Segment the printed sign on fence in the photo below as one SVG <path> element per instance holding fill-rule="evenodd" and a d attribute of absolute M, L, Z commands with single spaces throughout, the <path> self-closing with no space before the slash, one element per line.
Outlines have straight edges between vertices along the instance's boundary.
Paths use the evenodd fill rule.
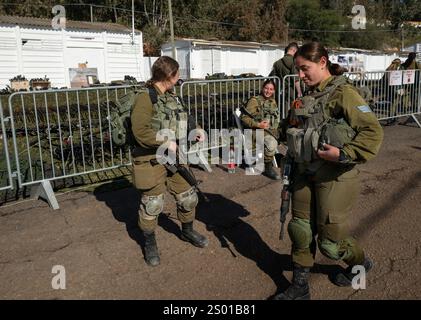
<path fill-rule="evenodd" d="M 392 86 L 402 85 L 402 71 L 391 71 L 390 74 L 389 81 L 389 85 Z"/>
<path fill-rule="evenodd" d="M 415 82 L 415 70 L 407 70 L 403 71 L 403 84 L 414 84 Z"/>

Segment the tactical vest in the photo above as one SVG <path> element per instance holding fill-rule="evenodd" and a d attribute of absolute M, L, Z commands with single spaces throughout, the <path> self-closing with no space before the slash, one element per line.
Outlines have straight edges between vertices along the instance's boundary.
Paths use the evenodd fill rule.
<path fill-rule="evenodd" d="M 170 129 L 175 135 L 175 139 L 181 139 L 186 137 L 188 128 L 188 115 L 180 101 L 178 97 L 168 92 L 164 93 L 164 94 L 157 96 L 157 101 L 153 103 L 153 113 L 151 121 L 151 125 L 153 129 L 157 131 L 165 129 Z"/>
<path fill-rule="evenodd" d="M 131 125 L 131 114 L 137 99 L 138 95 L 144 93 L 148 94 L 153 105 L 152 128 L 158 131 L 162 129 L 169 129 L 173 131 L 177 140 L 183 137 L 187 134 L 187 122 L 188 116 L 179 100 L 177 96 L 167 93 L 158 96 L 155 88 L 134 88 L 127 91 L 127 93 L 117 99 L 114 105 L 110 104 L 110 116 L 111 134 L 114 145 L 121 147 L 128 145 L 132 147 L 138 145 L 133 135 Z"/>
<path fill-rule="evenodd" d="M 317 150 L 320 149 L 322 144 L 325 143 L 341 148 L 355 137 L 356 133 L 343 118 L 338 119 L 331 117 L 329 108 L 327 103 L 331 94 L 339 87 L 348 83 L 345 77 L 340 76 L 333 79 L 322 92 L 316 92 L 296 100 L 291 110 L 290 117 L 294 126 L 287 129 L 287 141 L 289 153 L 297 163 L 309 163 L 314 161 L 320 159 L 317 155 Z"/>
<path fill-rule="evenodd" d="M 257 113 L 254 117 L 255 121 L 260 122 L 265 119 L 270 121 L 270 129 L 278 129 L 280 121 L 280 114 L 277 106 L 274 100 L 270 99 L 265 99 L 260 95 L 255 97 L 253 97 L 257 100 L 258 104 Z"/>

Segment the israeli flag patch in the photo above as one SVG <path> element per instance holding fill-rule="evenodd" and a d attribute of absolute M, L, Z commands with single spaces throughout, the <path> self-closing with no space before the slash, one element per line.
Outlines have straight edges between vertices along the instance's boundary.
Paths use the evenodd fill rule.
<path fill-rule="evenodd" d="M 367 105 L 362 105 L 364 106 L 359 106 L 357 107 L 361 112 L 366 113 L 370 113 L 372 112 L 371 108 Z"/>

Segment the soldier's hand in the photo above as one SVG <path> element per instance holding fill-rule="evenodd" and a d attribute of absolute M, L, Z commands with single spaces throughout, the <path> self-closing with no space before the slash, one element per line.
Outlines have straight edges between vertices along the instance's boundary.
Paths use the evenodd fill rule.
<path fill-rule="evenodd" d="M 202 129 L 196 129 L 196 140 L 197 142 L 201 142 L 205 141 L 206 135 L 205 131 Z"/>
<path fill-rule="evenodd" d="M 176 154 L 177 148 L 177 143 L 174 141 L 169 141 L 168 148 L 169 152 L 170 152 L 174 154 Z"/>
<path fill-rule="evenodd" d="M 259 124 L 259 128 L 262 129 L 269 129 L 269 121 L 265 120 L 261 121 Z"/>
<path fill-rule="evenodd" d="M 324 150 L 319 149 L 317 152 L 317 153 L 320 158 L 328 161 L 337 162 L 339 161 L 340 150 L 336 147 L 328 144 L 323 144 L 323 146 Z"/>

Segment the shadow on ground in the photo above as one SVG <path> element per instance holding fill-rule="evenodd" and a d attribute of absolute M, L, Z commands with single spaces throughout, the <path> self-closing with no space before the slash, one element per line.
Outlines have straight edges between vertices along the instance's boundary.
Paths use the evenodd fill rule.
<path fill-rule="evenodd" d="M 212 231 L 215 236 L 219 241 L 222 248 L 228 249 L 234 258 L 239 254 L 255 262 L 257 267 L 259 268 L 270 277 L 277 287 L 277 291 L 283 291 L 288 287 L 289 282 L 283 275 L 283 270 L 291 270 L 291 262 L 290 255 L 280 254 L 271 249 L 252 226 L 241 218 L 251 214 L 240 204 L 217 194 L 206 193 L 209 203 L 202 201 L 198 204 L 196 216 L 197 220 L 202 221 L 206 226 L 207 230 Z"/>
<path fill-rule="evenodd" d="M 212 232 L 218 240 L 222 248 L 228 249 L 233 257 L 240 255 L 254 261 L 257 267 L 270 277 L 277 287 L 277 293 L 284 291 L 289 285 L 289 281 L 284 277 L 283 272 L 292 270 L 291 256 L 287 254 L 280 254 L 271 249 L 252 226 L 241 218 L 251 215 L 242 205 L 219 194 L 205 193 L 210 202 L 200 201 L 196 213 L 196 219 L 204 223 L 208 231 Z M 105 202 L 112 211 L 113 216 L 117 221 L 125 223 L 128 235 L 138 244 L 144 254 L 144 238 L 138 226 L 138 210 L 140 203 L 140 196 L 135 188 L 127 188 L 110 192 L 111 185 L 99 186 L 94 192 L 97 200 Z M 165 214 L 160 215 L 158 222 L 159 226 L 180 238 L 181 233 L 179 224 Z M 339 271 L 341 267 L 334 265 L 324 265 L 316 264 L 312 270 L 313 273 L 321 273 L 330 275 Z M 172 196 L 165 199 L 172 201 Z"/>

